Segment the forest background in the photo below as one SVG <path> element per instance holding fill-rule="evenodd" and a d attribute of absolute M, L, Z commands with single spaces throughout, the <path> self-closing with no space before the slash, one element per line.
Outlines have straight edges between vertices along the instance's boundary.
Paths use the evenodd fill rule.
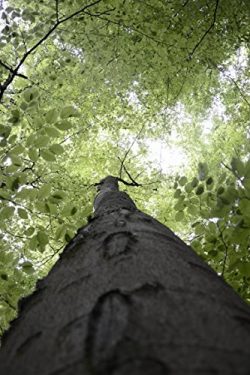
<path fill-rule="evenodd" d="M 131 184 L 124 186 L 139 208 L 153 216 L 173 230 L 216 270 L 246 301 L 250 303 L 250 168 L 249 119 L 250 99 L 249 95 L 250 79 L 249 74 L 250 4 L 248 0 L 155 0 L 151 1 L 133 0 L 88 1 L 72 0 L 10 1 L 1 1 L 0 20 L 0 198 L 0 332 L 4 331 L 15 316 L 18 300 L 32 291 L 38 278 L 44 277 L 55 263 L 63 249 L 91 214 L 95 189 L 94 184 L 107 175 L 117 176 Z"/>

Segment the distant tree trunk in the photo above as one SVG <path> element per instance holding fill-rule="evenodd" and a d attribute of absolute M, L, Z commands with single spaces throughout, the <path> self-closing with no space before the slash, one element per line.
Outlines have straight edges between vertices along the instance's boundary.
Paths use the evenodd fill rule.
<path fill-rule="evenodd" d="M 108 176 L 100 185 L 95 204 L 95 215 L 92 221 L 82 229 L 65 249 L 59 260 L 46 278 L 38 283 L 37 290 L 21 303 L 19 316 L 5 336 L 0 353 L 0 374 L 5 375 L 165 375 L 203 374 L 250 375 L 250 309 L 228 285 L 186 245 L 167 228 L 151 217 L 137 210 L 133 202 L 126 193 L 118 191 L 117 179 Z"/>

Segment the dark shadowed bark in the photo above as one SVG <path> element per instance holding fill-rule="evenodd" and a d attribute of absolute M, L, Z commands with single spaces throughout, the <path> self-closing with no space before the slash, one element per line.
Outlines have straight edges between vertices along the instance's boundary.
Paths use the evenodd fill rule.
<path fill-rule="evenodd" d="M 0 354 L 0 374 L 7 375 L 166 375 L 200 374 L 250 375 L 250 319 L 249 308 L 227 284 L 186 245 L 167 228 L 151 217 L 137 210 L 133 202 L 126 193 L 119 192 L 116 178 L 108 177 L 99 186 L 99 193 L 95 201 L 95 216 L 89 224 L 78 231 L 77 235 L 65 249 L 59 260 L 46 278 L 38 283 L 36 292 L 22 301 L 19 316 L 5 336 Z"/>

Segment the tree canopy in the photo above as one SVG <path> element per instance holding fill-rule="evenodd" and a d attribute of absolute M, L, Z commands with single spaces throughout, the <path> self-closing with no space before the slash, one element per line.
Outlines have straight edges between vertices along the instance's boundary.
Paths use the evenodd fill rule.
<path fill-rule="evenodd" d="M 250 255 L 249 251 L 250 229 L 250 176 L 249 113 L 250 105 L 249 88 L 250 84 L 249 69 L 250 9 L 248 0 L 152 0 L 99 0 L 95 1 L 71 0 L 39 1 L 5 0 L 1 2 L 0 21 L 0 197 L 1 201 L 0 218 L 0 330 L 4 331 L 15 314 L 18 299 L 31 291 L 37 279 L 46 275 L 58 258 L 59 254 L 91 214 L 96 183 L 107 175 L 117 176 L 128 183 L 123 185 L 140 209 L 152 215 L 173 230 L 195 249 L 244 299 L 250 302 Z"/>

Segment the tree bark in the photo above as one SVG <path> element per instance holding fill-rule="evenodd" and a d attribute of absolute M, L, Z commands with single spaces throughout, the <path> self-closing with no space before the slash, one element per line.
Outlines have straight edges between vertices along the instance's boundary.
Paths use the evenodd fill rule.
<path fill-rule="evenodd" d="M 39 282 L 36 291 L 21 302 L 19 316 L 5 335 L 0 353 L 0 374 L 7 375 L 162 375 L 203 374 L 250 375 L 250 309 L 230 287 L 184 243 L 166 227 L 151 217 L 139 211 L 126 193 L 118 191 L 117 179 L 109 176 L 99 184 L 99 192 L 95 200 L 95 215 L 91 222 L 79 231 L 75 238 L 66 247 L 59 260 L 45 279 Z"/>

